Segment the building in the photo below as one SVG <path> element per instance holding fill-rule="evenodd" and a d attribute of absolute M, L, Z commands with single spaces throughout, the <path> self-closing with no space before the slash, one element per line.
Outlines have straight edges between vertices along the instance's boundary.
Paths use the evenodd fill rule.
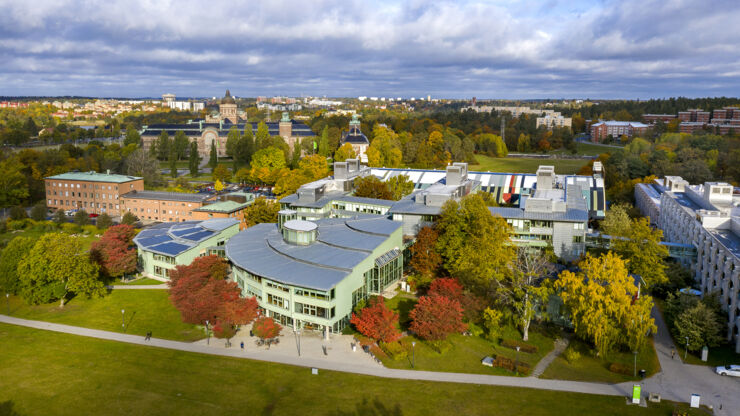
<path fill-rule="evenodd" d="M 178 265 L 189 265 L 196 257 L 214 254 L 223 254 L 224 246 L 227 240 L 239 232 L 239 222 L 232 218 L 197 221 L 175 222 L 158 224 L 145 229 L 135 236 L 133 240 L 137 247 L 139 268 L 144 275 L 162 280 L 168 280 L 170 271 Z"/>
<path fill-rule="evenodd" d="M 599 122 L 592 124 L 590 128 L 592 142 L 600 142 L 610 136 L 614 138 L 618 138 L 622 136 L 630 137 L 645 134 L 649 126 L 640 122 L 626 121 L 599 121 Z"/>
<path fill-rule="evenodd" d="M 76 210 L 83 210 L 89 213 L 98 214 L 106 213 L 112 216 L 118 216 L 121 210 L 120 195 L 134 191 L 144 191 L 144 178 L 131 176 L 90 171 L 91 172 L 69 172 L 45 178 L 45 188 L 47 199 L 47 207 L 51 209 Z"/>
<path fill-rule="evenodd" d="M 360 122 L 357 114 L 352 114 L 352 118 L 349 124 L 349 131 L 342 134 L 340 141 L 340 146 L 348 143 L 352 146 L 357 158 L 366 163 L 367 159 L 366 151 L 370 144 L 369 140 L 362 132 L 360 128 Z"/>
<path fill-rule="evenodd" d="M 189 140 L 197 142 L 199 155 L 206 160 L 210 154 L 211 146 L 215 145 L 219 157 L 226 157 L 226 144 L 228 133 L 232 127 L 236 127 L 241 133 L 250 128 L 255 136 L 258 129 L 258 123 L 246 123 L 237 110 L 237 104 L 227 89 L 226 95 L 219 105 L 220 113 L 213 114 L 205 119 L 196 119 L 183 124 L 156 124 L 145 126 L 141 134 L 143 148 L 148 151 L 151 146 L 159 137 L 164 130 L 172 138 L 179 131 L 185 133 Z M 266 123 L 271 136 L 280 136 L 284 139 L 291 149 L 296 142 L 306 137 L 315 137 L 314 133 L 305 123 L 290 119 L 288 112 L 283 114 L 280 122 L 270 122 Z"/>
<path fill-rule="evenodd" d="M 193 194 L 189 193 L 150 191 L 132 191 L 121 196 L 121 213 L 130 212 L 142 220 L 149 220 L 167 222 L 181 222 L 202 219 L 194 216 L 193 211 L 205 205 L 216 196 L 212 194 L 204 193 Z"/>
<path fill-rule="evenodd" d="M 240 221 L 240 229 L 246 228 L 246 224 L 244 220 L 244 210 L 253 203 L 255 199 L 254 194 L 238 191 L 226 194 L 218 201 L 199 207 L 193 211 L 194 219 L 198 219 L 202 220 L 214 218 L 234 218 Z"/>
<path fill-rule="evenodd" d="M 176 98 L 175 94 L 167 93 L 162 95 L 162 102 L 166 104 L 171 102 L 175 102 Z"/>
<path fill-rule="evenodd" d="M 635 196 L 643 215 L 651 215 L 651 222 L 663 230 L 664 240 L 671 243 L 690 245 L 696 248 L 696 257 L 690 266 L 702 295 L 717 293 L 723 310 L 728 314 L 727 341 L 735 341 L 735 350 L 740 354 L 740 261 L 740 199 L 730 184 L 719 182 L 708 182 L 702 185 L 691 185 L 681 178 L 668 176 L 653 183 L 636 186 Z M 652 217 L 657 215 L 657 221 Z"/>
<path fill-rule="evenodd" d="M 536 127 L 544 126 L 548 129 L 559 128 L 567 127 L 570 128 L 572 124 L 572 118 L 568 117 L 564 117 L 558 112 L 546 115 L 542 117 L 537 117 L 536 122 Z"/>
<path fill-rule="evenodd" d="M 658 121 L 660 121 L 667 124 L 678 117 L 676 115 L 668 114 L 645 114 L 641 117 L 643 117 L 644 122 L 648 124 L 653 125 Z"/>
<path fill-rule="evenodd" d="M 369 296 L 392 290 L 396 282 L 400 280 L 403 269 L 401 224 L 379 216 L 357 216 L 350 218 L 334 218 L 309 221 L 296 219 L 289 213 L 282 213 L 278 224 L 258 224 L 240 232 L 226 242 L 226 256 L 233 265 L 233 278 L 242 290 L 243 296 L 254 296 L 266 314 L 286 326 L 337 333 L 347 326 L 354 307 Z"/>
<path fill-rule="evenodd" d="M 682 111 L 678 112 L 678 117 L 681 122 L 696 122 L 705 124 L 710 122 L 710 111 L 703 111 L 700 109 L 688 109 L 690 110 Z"/>

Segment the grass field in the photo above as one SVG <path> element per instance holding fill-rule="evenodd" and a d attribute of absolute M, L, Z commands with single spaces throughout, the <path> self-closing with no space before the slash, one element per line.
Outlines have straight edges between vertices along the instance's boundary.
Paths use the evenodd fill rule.
<path fill-rule="evenodd" d="M 0 408 L 11 409 L 21 415 L 150 415 L 154 414 L 209 415 L 245 414 L 252 415 L 515 415 L 541 416 L 548 415 L 670 415 L 677 405 L 671 402 L 649 403 L 647 408 L 625 405 L 625 398 L 503 387 L 388 379 L 325 371 L 315 375 L 305 368 L 132 345 L 0 324 L 0 367 L 3 375 L 0 379 Z"/>
<path fill-rule="evenodd" d="M 538 352 L 531 354 L 521 352 L 517 355 L 515 350 L 503 347 L 497 342 L 493 342 L 483 337 L 455 334 L 448 337 L 448 341 L 452 348 L 442 354 L 435 350 L 427 343 L 412 336 L 407 337 L 408 343 L 415 341 L 416 345 L 412 351 L 408 351 L 408 358 L 397 360 L 383 357 L 383 363 L 387 368 L 412 369 L 412 363 L 415 362 L 414 370 L 457 372 L 499 375 L 515 375 L 505 369 L 488 367 L 481 364 L 481 360 L 487 356 L 500 355 L 529 364 L 531 368 L 554 347 L 554 341 L 553 334 L 546 334 L 544 330 L 532 329 L 528 343 L 538 347 Z M 387 306 L 399 313 L 399 321 L 402 329 L 407 330 L 410 323 L 408 315 L 413 308 L 416 301 L 412 296 L 400 294 L 386 301 Z M 514 328 L 510 326 L 503 329 L 502 337 L 507 339 L 520 340 L 522 335 Z"/>
<path fill-rule="evenodd" d="M 611 372 L 607 369 L 611 363 L 620 363 L 632 369 L 634 365 L 634 354 L 627 352 L 611 352 L 606 359 L 596 358 L 590 351 L 590 346 L 577 339 L 572 339 L 568 348 L 573 348 L 581 354 L 580 358 L 573 363 L 569 363 L 562 354 L 555 359 L 540 378 L 617 383 L 639 379 L 634 377 Z M 649 345 L 639 353 L 637 359 L 637 370 L 645 369 L 648 377 L 660 370 L 660 365 L 651 341 Z"/>
<path fill-rule="evenodd" d="M 121 309 L 125 310 L 125 333 L 144 335 L 151 330 L 154 337 L 185 341 L 194 341 L 204 337 L 204 332 L 195 326 L 183 323 L 179 313 L 171 304 L 166 290 L 113 290 L 107 296 L 97 299 L 86 299 L 79 297 L 73 299 L 60 309 L 57 303 L 42 305 L 27 305 L 21 298 L 10 296 L 10 315 L 17 317 L 118 332 L 122 330 L 122 316 Z M 6 305 L 0 305 L 5 314 Z"/>
<path fill-rule="evenodd" d="M 140 278 L 135 280 L 124 282 L 117 280 L 110 282 L 111 285 L 129 286 L 144 285 L 159 285 L 164 283 L 158 280 L 147 278 Z"/>
<path fill-rule="evenodd" d="M 62 232 L 58 230 L 54 231 L 41 231 L 30 229 L 27 230 L 9 231 L 5 233 L 0 233 L 0 247 L 5 247 L 14 237 L 21 236 L 37 239 L 44 234 Z M 83 249 L 88 250 L 93 242 L 99 239 L 94 233 L 86 234 L 79 233 L 75 238 L 81 239 Z M 105 231 L 100 230 L 96 233 L 101 234 Z"/>
<path fill-rule="evenodd" d="M 575 174 L 583 166 L 588 164 L 588 160 L 582 159 L 550 159 L 528 158 L 496 158 L 483 155 L 476 155 L 475 157 L 478 163 L 469 166 L 469 171 L 484 171 L 512 173 L 535 173 L 537 169 L 540 165 L 554 165 L 556 174 Z"/>

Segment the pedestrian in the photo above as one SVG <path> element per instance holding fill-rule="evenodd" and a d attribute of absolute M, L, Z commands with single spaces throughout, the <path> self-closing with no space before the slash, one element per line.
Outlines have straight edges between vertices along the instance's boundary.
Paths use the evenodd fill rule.
<path fill-rule="evenodd" d="M 244 350 L 244 343 L 243 340 L 240 344 L 241 349 Z"/>
<path fill-rule="evenodd" d="M 153 332 L 149 331 L 146 333 L 146 337 L 145 339 L 146 341 L 150 341 L 152 333 Z"/>
<path fill-rule="evenodd" d="M 675 359 L 675 349 L 672 349 L 671 352 L 671 358 L 674 359 Z"/>

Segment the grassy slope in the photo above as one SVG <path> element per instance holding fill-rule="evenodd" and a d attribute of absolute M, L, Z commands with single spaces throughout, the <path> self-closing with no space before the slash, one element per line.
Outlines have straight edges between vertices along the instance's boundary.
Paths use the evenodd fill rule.
<path fill-rule="evenodd" d="M 123 283 L 117 279 L 109 283 L 112 285 L 131 286 L 142 285 L 160 285 L 164 283 L 164 282 L 158 280 L 147 278 L 140 278 L 135 280 Z"/>
<path fill-rule="evenodd" d="M 468 166 L 471 171 L 484 171 L 514 173 L 535 173 L 537 169 L 540 165 L 554 165 L 556 174 L 576 174 L 580 168 L 588 163 L 588 160 L 582 159 L 552 159 L 520 158 L 495 158 L 482 155 L 476 155 L 477 164 Z"/>
<path fill-rule="evenodd" d="M 121 310 L 125 309 L 126 333 L 144 335 L 151 330 L 154 337 L 186 341 L 192 341 L 203 338 L 203 331 L 193 325 L 182 323 L 179 312 L 170 304 L 167 290 L 113 290 L 105 297 L 98 299 L 73 298 L 64 308 L 59 308 L 57 303 L 30 306 L 17 297 L 10 297 L 10 314 L 15 317 L 59 323 L 111 331 L 122 331 L 122 317 Z M 5 305 L 0 305 L 5 313 Z"/>
<path fill-rule="evenodd" d="M 597 408 L 599 415 L 670 415 L 675 405 L 667 402 L 645 408 L 625 405 L 625 398 L 513 388 L 386 379 L 325 371 L 311 376 L 310 369 L 224 357 L 216 357 L 86 338 L 0 324 L 0 367 L 3 375 L 0 379 L 0 403 L 12 401 L 13 409 L 23 415 L 77 415 L 81 414 L 130 415 L 168 414 L 189 415 L 247 414 L 254 415 L 365 415 L 386 414 L 401 415 L 460 414 L 469 415 L 512 414 L 541 415 L 592 414 Z"/>

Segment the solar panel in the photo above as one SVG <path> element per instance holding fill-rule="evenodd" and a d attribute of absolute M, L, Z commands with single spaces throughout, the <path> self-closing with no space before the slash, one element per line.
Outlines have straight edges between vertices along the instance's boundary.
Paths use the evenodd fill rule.
<path fill-rule="evenodd" d="M 181 238 L 193 241 L 199 241 L 203 239 L 207 238 L 215 234 L 214 232 L 205 230 L 203 231 L 198 232 L 191 234 L 181 236 Z"/>
<path fill-rule="evenodd" d="M 145 238 L 141 238 L 137 240 L 139 244 L 143 245 L 145 247 L 150 247 L 150 246 L 173 240 L 169 236 L 165 234 L 166 235 L 162 235 L 151 237 Z"/>
<path fill-rule="evenodd" d="M 191 228 L 176 229 L 171 231 L 172 234 L 178 237 L 180 237 L 188 234 L 195 233 L 201 230 L 201 228 L 193 227 L 189 227 Z"/>
<path fill-rule="evenodd" d="M 187 250 L 192 247 L 186 245 L 174 242 L 165 242 L 167 243 L 160 244 L 154 247 L 151 247 L 152 250 L 171 256 L 175 256 Z"/>

